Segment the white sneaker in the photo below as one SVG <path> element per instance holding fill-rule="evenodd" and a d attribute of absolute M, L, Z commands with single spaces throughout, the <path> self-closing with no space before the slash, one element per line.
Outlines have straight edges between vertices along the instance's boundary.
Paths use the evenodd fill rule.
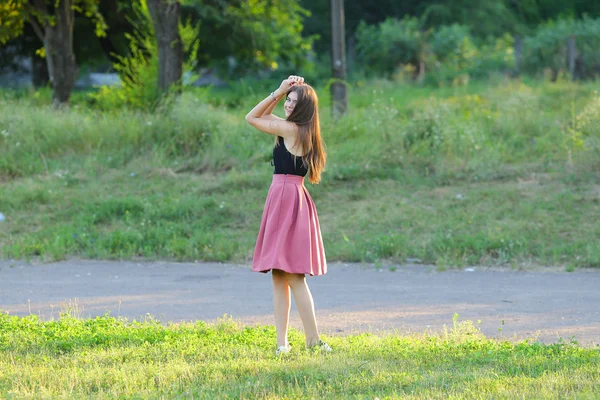
<path fill-rule="evenodd" d="M 328 353 L 333 351 L 331 347 L 325 342 L 323 340 L 319 340 L 315 345 L 310 348 L 313 349 L 317 349 Z"/>
<path fill-rule="evenodd" d="M 291 349 L 291 346 L 287 345 L 289 346 L 279 346 L 276 351 L 276 356 L 280 356 L 280 355 L 289 353 Z"/>

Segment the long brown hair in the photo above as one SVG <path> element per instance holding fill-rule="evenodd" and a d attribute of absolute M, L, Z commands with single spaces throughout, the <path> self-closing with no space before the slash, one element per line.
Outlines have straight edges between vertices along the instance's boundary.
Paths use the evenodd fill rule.
<path fill-rule="evenodd" d="M 318 110 L 318 98 L 315 91 L 310 85 L 304 84 L 292 87 L 288 93 L 296 92 L 298 97 L 294 110 L 286 120 L 295 123 L 298 127 L 298 134 L 297 141 L 299 141 L 304 152 L 302 158 L 304 165 L 308 167 L 309 173 L 309 179 L 311 183 L 318 184 L 321 179 L 321 174 L 324 169 L 326 162 L 326 153 L 320 131 L 320 124 Z"/>

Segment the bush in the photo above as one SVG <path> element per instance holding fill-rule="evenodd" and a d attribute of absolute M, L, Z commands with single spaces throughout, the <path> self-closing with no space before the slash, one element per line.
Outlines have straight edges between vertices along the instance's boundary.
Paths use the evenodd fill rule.
<path fill-rule="evenodd" d="M 369 75 L 385 75 L 389 76 L 404 65 L 417 65 L 422 46 L 423 33 L 421 31 L 421 25 L 418 19 L 413 17 L 406 17 L 401 20 L 389 19 L 377 26 L 371 25 L 361 22 L 357 29 L 357 41 L 356 48 L 358 61 Z"/>
<path fill-rule="evenodd" d="M 432 34 L 429 43 L 429 50 L 426 61 L 427 81 L 437 84 L 442 84 L 454 82 L 463 75 L 463 80 L 468 78 L 467 76 L 469 71 L 481 57 L 481 54 L 470 35 L 468 26 L 454 24 L 449 26 L 443 26 Z"/>
<path fill-rule="evenodd" d="M 441 26 L 438 30 L 433 32 L 429 42 L 432 52 L 438 60 L 446 60 L 457 56 L 465 58 L 466 54 L 461 48 L 472 46 L 472 40 L 469 33 L 470 29 L 468 26 L 453 24 L 448 26 Z"/>
<path fill-rule="evenodd" d="M 481 77 L 487 75 L 492 71 L 506 70 L 512 58 L 512 36 L 506 35 L 487 43 L 477 44 L 471 35 L 469 26 L 454 24 L 434 29 L 425 30 L 420 20 L 412 17 L 408 17 L 401 20 L 389 19 L 377 26 L 361 23 L 357 31 L 357 60 L 367 75 L 382 75 L 402 80 L 408 74 L 411 80 L 416 78 L 423 79 L 430 83 L 438 85 L 467 83 L 470 77 Z"/>
<path fill-rule="evenodd" d="M 577 53 L 575 64 L 577 78 L 592 78 L 600 76 L 600 19 L 593 19 L 586 17 L 581 20 L 565 19 L 545 23 L 538 28 L 533 36 L 525 38 L 524 45 L 524 67 L 530 73 L 538 75 L 548 69 L 551 73 L 551 79 L 556 80 L 561 74 L 565 74 L 568 68 L 568 41 L 571 36 L 575 36 Z"/>

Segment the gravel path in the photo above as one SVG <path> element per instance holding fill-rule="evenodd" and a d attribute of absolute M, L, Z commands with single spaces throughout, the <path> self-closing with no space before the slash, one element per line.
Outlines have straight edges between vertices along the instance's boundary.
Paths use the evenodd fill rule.
<path fill-rule="evenodd" d="M 572 338 L 585 345 L 600 345 L 600 271 L 584 270 L 569 273 L 551 269 L 539 269 L 532 271 L 479 268 L 438 272 L 431 266 L 397 266 L 394 271 L 357 264 L 330 264 L 328 275 L 308 279 L 315 301 L 319 326 L 322 332 L 332 335 L 343 335 L 361 332 L 399 331 L 403 333 L 440 332 L 445 325 L 451 326 L 454 313 L 462 320 L 480 321 L 479 327 L 486 336 L 514 340 L 533 338 L 549 343 Z M 57 318 L 68 305 L 77 305 L 80 317 L 92 317 L 105 314 L 137 319 L 149 314 L 164 322 L 201 320 L 212 321 L 226 314 L 247 324 L 273 324 L 271 276 L 251 272 L 249 266 L 226 264 L 72 260 L 49 264 L 30 264 L 20 261 L 0 260 L 0 309 L 14 315 L 36 314 L 45 319 Z M 292 306 L 291 326 L 301 330 L 300 319 Z"/>

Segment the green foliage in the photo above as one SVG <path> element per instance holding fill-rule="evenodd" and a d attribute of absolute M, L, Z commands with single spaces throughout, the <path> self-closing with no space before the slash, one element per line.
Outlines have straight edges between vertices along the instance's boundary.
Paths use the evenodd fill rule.
<path fill-rule="evenodd" d="M 24 9 L 27 2 L 24 0 L 5 0 L 0 5 L 0 44 L 6 44 L 9 40 L 22 34 L 25 22 L 24 14 Z"/>
<path fill-rule="evenodd" d="M 376 25 L 389 18 L 401 19 L 407 16 L 413 16 L 425 21 L 425 28 L 436 28 L 443 25 L 459 24 L 469 26 L 472 34 L 477 40 L 485 40 L 494 37 L 517 33 L 526 35 L 542 22 L 562 16 L 571 16 L 575 18 L 581 18 L 585 15 L 596 17 L 600 16 L 600 3 L 592 1 L 532 0 L 506 0 L 502 1 L 490 0 L 463 0 L 451 1 L 429 0 L 380 0 L 374 8 L 372 0 L 355 0 L 344 3 L 346 28 L 349 37 L 354 35 L 360 22 L 372 25 Z M 313 13 L 305 22 L 305 31 L 311 35 L 318 35 L 316 46 L 317 52 L 328 52 L 331 44 L 329 2 L 320 0 L 300 0 L 301 5 Z"/>
<path fill-rule="evenodd" d="M 401 20 L 388 19 L 377 26 L 361 23 L 358 27 L 356 35 L 357 39 L 356 49 L 358 61 L 362 64 L 363 68 L 368 70 L 371 75 L 385 75 L 389 76 L 405 65 L 412 65 L 413 71 L 424 49 L 424 35 L 421 31 L 421 24 L 418 19 L 411 17 L 406 17 Z"/>
<path fill-rule="evenodd" d="M 484 56 L 481 51 L 474 43 L 470 33 L 469 26 L 454 24 L 449 26 L 441 26 L 438 30 L 434 31 L 429 42 L 429 52 L 426 58 L 426 68 L 431 73 L 425 78 L 430 82 L 438 84 L 442 84 L 452 82 L 463 75 L 467 77 L 472 74 L 475 66 Z"/>
<path fill-rule="evenodd" d="M 260 0 L 244 1 L 238 0 L 227 2 L 215 0 L 192 0 L 185 2 L 186 13 L 201 21 L 200 30 L 203 45 L 198 50 L 198 61 L 200 66 L 216 67 L 222 75 L 237 80 L 240 75 L 268 70 L 292 69 L 297 70 L 307 65 L 307 57 L 311 49 L 312 37 L 302 37 L 303 19 L 309 14 L 294 0 Z"/>
<path fill-rule="evenodd" d="M 0 6 L 0 43 L 5 44 L 11 39 L 20 36 L 23 32 L 24 26 L 26 22 L 30 22 L 34 20 L 39 23 L 42 27 L 49 23 L 51 24 L 55 23 L 52 11 L 59 6 L 59 1 L 53 0 L 43 0 L 40 2 L 31 2 L 23 0 L 4 0 Z M 80 13 L 91 20 L 94 26 L 95 32 L 98 37 L 104 36 L 108 27 L 98 9 L 99 0 L 61 0 L 62 5 Z"/>
<path fill-rule="evenodd" d="M 388 19 L 377 26 L 362 23 L 357 30 L 357 55 L 360 66 L 367 76 L 383 76 L 400 80 L 412 80 L 418 77 L 420 69 L 424 68 L 422 78 L 427 82 L 437 85 L 454 84 L 464 84 L 471 78 L 487 77 L 490 72 L 506 70 L 512 57 L 512 38 L 508 36 L 501 37 L 487 43 L 483 42 L 477 44 L 471 34 L 468 26 L 455 24 L 427 30 L 426 31 L 422 21 L 412 17 L 406 17 L 401 20 Z"/>
<path fill-rule="evenodd" d="M 442 26 L 433 33 L 430 42 L 432 52 L 440 59 L 445 59 L 456 53 L 459 48 L 465 41 L 469 42 L 471 41 L 470 34 L 470 30 L 468 26 L 456 24 Z"/>
<path fill-rule="evenodd" d="M 453 23 L 468 25 L 476 37 L 485 38 L 492 36 L 499 36 L 509 30 L 514 23 L 514 15 L 507 6 L 509 2 L 494 0 L 462 0 L 444 1 L 435 0 L 423 2 L 423 11 L 421 17 L 426 27 L 434 28 L 443 25 L 449 25 Z"/>
<path fill-rule="evenodd" d="M 557 22 L 551 22 L 543 25 L 538 28 L 534 36 L 526 38 L 524 42 L 525 54 L 525 66 L 529 71 L 534 72 L 543 71 L 544 68 L 549 68 L 557 73 L 567 68 L 567 40 L 574 30 L 574 21 L 570 20 L 561 20 Z"/>
<path fill-rule="evenodd" d="M 600 97 L 596 91 L 592 100 L 588 103 L 579 111 L 574 110 L 576 105 L 572 104 L 572 116 L 570 120 L 563 125 L 564 142 L 564 146 L 568 154 L 569 165 L 573 166 L 573 157 L 581 157 L 587 153 L 600 154 Z"/>
<path fill-rule="evenodd" d="M 559 75 L 566 73 L 567 65 L 567 42 L 570 36 L 575 36 L 577 50 L 576 71 L 580 78 L 591 78 L 600 76 L 600 19 L 584 18 L 580 20 L 568 19 L 561 19 L 545 23 L 539 26 L 534 35 L 526 38 L 524 42 L 524 66 L 530 73 L 540 75 L 545 69 L 550 70 L 552 74 L 551 78 L 555 80 Z"/>
<path fill-rule="evenodd" d="M 121 85 L 114 87 L 103 86 L 97 92 L 90 95 L 91 102 L 97 107 L 104 110 L 114 110 L 126 107 L 137 109 L 154 109 L 162 99 L 158 90 L 158 49 L 156 43 L 154 28 L 145 0 L 132 4 L 132 10 L 134 17 L 131 21 L 134 32 L 125 36 L 129 41 L 129 56 L 123 56 L 115 55 L 118 61 L 113 66 L 121 78 Z M 191 74 L 196 66 L 196 56 L 199 46 L 199 25 L 193 25 L 189 18 L 185 23 L 179 25 L 180 34 L 183 42 L 184 51 L 188 56 L 184 64 L 184 75 Z"/>
<path fill-rule="evenodd" d="M 471 27 L 456 24 L 425 30 L 425 24 L 416 18 L 406 17 L 401 20 L 388 19 L 379 25 L 368 25 L 362 22 L 357 31 L 357 59 L 362 70 L 369 76 L 382 76 L 403 80 L 407 74 L 410 79 L 417 79 L 418 71 L 424 66 L 425 81 L 438 85 L 453 83 L 464 84 L 468 79 L 485 77 L 493 72 L 505 72 L 512 71 L 514 63 L 514 38 L 509 34 L 485 41 L 476 41 L 470 33 Z M 524 41 L 523 68 L 532 75 L 540 75 L 548 71 L 552 80 L 567 74 L 567 40 L 573 35 L 576 39 L 577 54 L 575 62 L 575 73 L 578 78 L 592 78 L 600 76 L 600 19 L 584 18 L 580 20 L 563 19 L 541 25 L 532 36 L 526 37 Z"/>

